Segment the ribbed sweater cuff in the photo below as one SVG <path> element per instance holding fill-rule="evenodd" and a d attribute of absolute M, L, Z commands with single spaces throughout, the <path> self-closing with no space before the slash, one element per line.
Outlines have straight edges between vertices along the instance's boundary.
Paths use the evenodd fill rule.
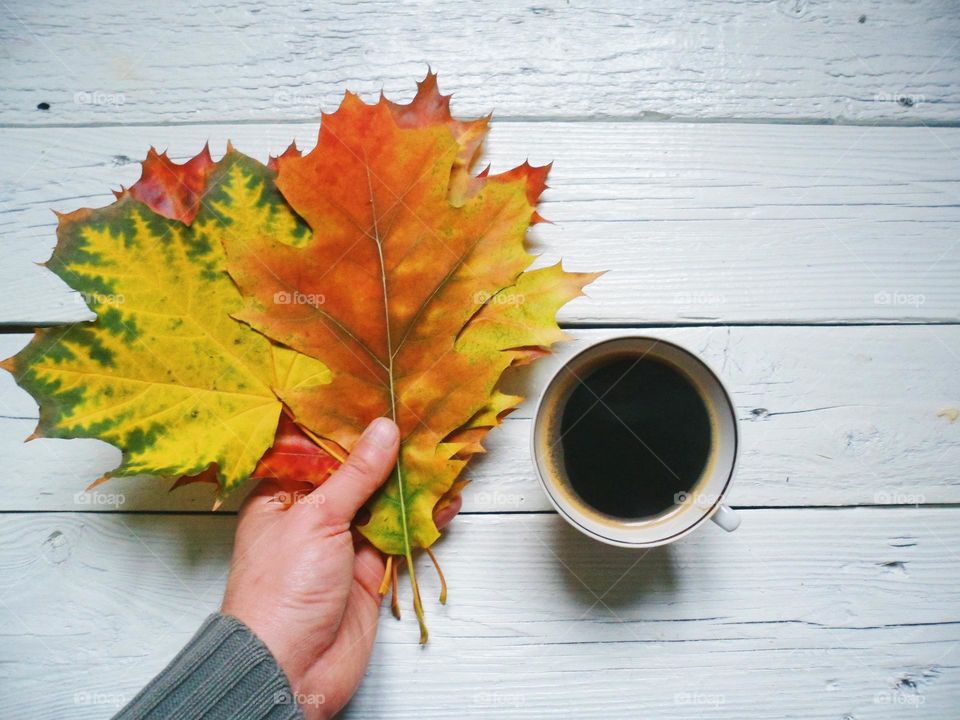
<path fill-rule="evenodd" d="M 118 720 L 165 720 L 173 717 L 179 720 L 303 720 L 303 715 L 293 698 L 288 680 L 268 649 L 254 633 L 236 618 L 215 613 L 207 618 L 196 634 L 164 670 L 114 717 Z"/>

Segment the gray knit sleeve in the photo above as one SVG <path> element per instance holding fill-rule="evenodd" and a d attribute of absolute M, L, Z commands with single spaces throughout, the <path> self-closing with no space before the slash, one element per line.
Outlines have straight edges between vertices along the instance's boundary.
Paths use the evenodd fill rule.
<path fill-rule="evenodd" d="M 303 715 L 293 698 L 288 680 L 268 649 L 254 633 L 235 617 L 219 614 L 209 616 L 194 637 L 155 679 L 151 681 L 134 699 L 115 716 L 115 720 L 137 720 L 144 718 L 151 720 L 302 720 Z"/>

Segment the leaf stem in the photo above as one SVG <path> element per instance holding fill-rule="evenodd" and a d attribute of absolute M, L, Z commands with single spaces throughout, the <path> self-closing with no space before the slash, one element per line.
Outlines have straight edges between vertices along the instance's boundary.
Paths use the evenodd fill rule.
<path fill-rule="evenodd" d="M 365 147 L 363 161 L 366 170 L 374 234 L 373 239 L 376 245 L 380 267 L 387 349 L 391 418 L 397 423 L 397 410 L 394 368 L 394 351 L 391 334 L 391 323 L 386 266 L 384 256 L 383 243 L 380 233 L 374 189 Z M 422 604 L 414 567 L 401 466 L 402 458 L 402 442 L 397 462 L 394 468 L 397 483 L 404 554 L 407 564 L 413 595 L 413 603 L 420 630 L 420 644 L 425 644 L 428 639 L 428 632 L 425 624 Z"/>
<path fill-rule="evenodd" d="M 437 559 L 435 555 L 429 547 L 424 548 L 426 552 L 432 561 L 438 574 L 441 585 L 441 590 L 439 600 L 441 604 L 445 604 L 447 599 L 447 587 L 444 575 Z"/>
<path fill-rule="evenodd" d="M 401 619 L 401 614 L 398 593 L 398 568 L 403 559 L 398 555 L 392 569 L 392 585 L 391 608 L 391 612 L 397 620 Z"/>
<path fill-rule="evenodd" d="M 326 452 L 339 462 L 344 463 L 347 457 L 336 447 L 333 444 L 317 435 L 304 426 L 297 424 L 298 428 L 304 432 L 308 437 Z"/>
<path fill-rule="evenodd" d="M 378 592 L 381 597 L 385 595 L 389 588 L 390 584 L 390 580 L 392 573 L 392 569 L 394 557 L 393 555 L 388 555 L 386 559 L 385 570 L 381 583 L 378 589 Z"/>
<path fill-rule="evenodd" d="M 406 515 L 406 509 L 401 498 L 401 513 L 404 538 L 404 556 L 406 560 L 413 596 L 413 604 L 420 631 L 420 644 L 426 644 L 428 637 L 428 631 L 425 624 L 423 608 L 418 584 L 415 573 Z M 397 475 L 399 492 L 402 499 L 403 492 L 403 486 L 400 480 L 400 466 L 398 462 L 394 469 Z"/>

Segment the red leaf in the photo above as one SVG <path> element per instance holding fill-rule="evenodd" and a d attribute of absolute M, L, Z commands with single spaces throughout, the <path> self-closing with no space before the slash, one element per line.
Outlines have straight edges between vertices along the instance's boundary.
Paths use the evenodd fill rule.
<path fill-rule="evenodd" d="M 308 483 L 315 486 L 322 484 L 341 464 L 312 440 L 283 412 L 280 417 L 273 446 L 260 459 L 250 478 L 260 480 L 275 480 L 284 487 L 299 483 Z M 194 483 L 207 483 L 218 485 L 216 465 L 212 465 L 198 474 L 179 477 L 171 488 L 173 490 Z"/>
<path fill-rule="evenodd" d="M 293 482 L 307 482 L 317 486 L 325 481 L 330 474 L 339 467 L 340 463 L 320 447 L 311 439 L 284 413 L 280 418 L 274 444 L 259 461 L 251 477 L 255 479 L 270 479 Z"/>
<path fill-rule="evenodd" d="M 174 163 L 165 153 L 158 153 L 152 147 L 142 165 L 142 176 L 135 184 L 125 191 L 157 213 L 165 217 L 190 224 L 200 208 L 209 173 L 215 164 L 212 159 L 207 145 L 199 154 L 182 164 Z M 117 193 L 119 198 L 123 193 Z"/>

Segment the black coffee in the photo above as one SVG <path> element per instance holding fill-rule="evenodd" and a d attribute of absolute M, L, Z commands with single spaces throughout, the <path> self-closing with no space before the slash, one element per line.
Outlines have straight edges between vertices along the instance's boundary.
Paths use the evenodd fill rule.
<path fill-rule="evenodd" d="M 641 518 L 658 514 L 675 504 L 675 495 L 693 488 L 703 472 L 710 453 L 712 438 L 710 418 L 704 402 L 694 387 L 680 371 L 659 360 L 622 355 L 596 367 L 580 378 L 564 407 L 560 429 L 566 475 L 574 491 L 588 504 L 602 513 L 621 518 Z"/>

